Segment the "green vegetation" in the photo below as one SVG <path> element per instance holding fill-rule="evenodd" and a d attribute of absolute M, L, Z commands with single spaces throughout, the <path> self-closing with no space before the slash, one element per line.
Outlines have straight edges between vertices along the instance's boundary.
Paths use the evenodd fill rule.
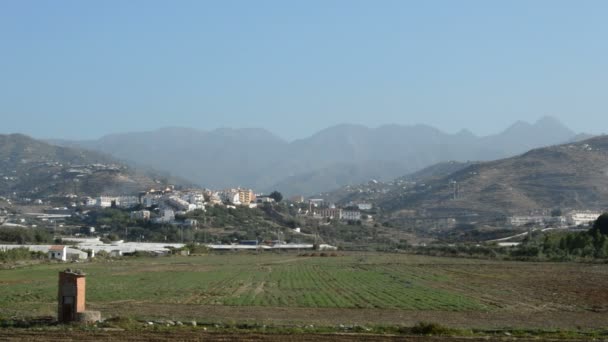
<path fill-rule="evenodd" d="M 39 252 L 34 252 L 30 251 L 26 248 L 14 248 L 16 249 L 0 250 L 0 263 L 12 263 L 18 261 L 36 259 L 46 259 L 47 257 L 45 253 Z"/>
<path fill-rule="evenodd" d="M 608 235 L 608 213 L 604 213 L 596 220 L 593 226 L 593 230 L 605 236 Z"/>
<path fill-rule="evenodd" d="M 570 232 L 553 234 L 535 235 L 526 238 L 521 246 L 513 251 L 512 255 L 518 257 L 557 260 L 581 260 L 604 259 L 608 258 L 608 214 L 602 214 L 596 221 L 593 226 L 589 231 L 581 232 Z"/>
<path fill-rule="evenodd" d="M 257 208 L 240 207 L 232 208 L 217 205 L 207 207 L 206 211 L 196 210 L 175 218 L 179 220 L 194 219 L 198 222 L 198 227 L 183 227 L 167 224 L 154 224 L 150 222 L 130 219 L 130 210 L 111 208 L 90 211 L 85 219 L 73 218 L 69 223 L 73 225 L 95 226 L 103 234 L 112 234 L 119 238 L 133 241 L 182 242 L 218 242 L 229 243 L 240 240 L 277 240 L 277 231 L 290 233 L 288 229 L 297 227 L 299 222 L 287 213 L 280 212 L 285 210 L 280 204 L 275 207 L 268 205 Z M 281 238 L 290 242 L 291 234 L 282 234 Z"/>
<path fill-rule="evenodd" d="M 414 310 L 447 310 L 451 311 L 485 309 L 486 305 L 462 294 L 430 285 L 445 279 L 447 275 L 400 264 L 387 263 L 387 257 L 362 258 L 353 257 L 331 257 L 321 258 L 299 257 L 295 255 L 244 255 L 238 254 L 181 258 L 173 257 L 147 258 L 134 258 L 110 263 L 102 262 L 83 265 L 83 269 L 89 274 L 87 299 L 93 303 L 107 303 L 124 300 L 158 303 L 275 307 L 338 308 L 376 308 Z M 2 272 L 0 311 L 15 310 L 34 307 L 40 310 L 51 307 L 56 295 L 56 274 L 66 266 L 51 264 L 33 266 Z"/>
<path fill-rule="evenodd" d="M 269 196 L 270 198 L 274 199 L 277 203 L 282 201 L 283 197 L 283 195 L 279 192 L 275 190 L 276 191 L 271 192 Z"/>
<path fill-rule="evenodd" d="M 53 238 L 51 234 L 47 231 L 43 229 L 25 228 L 2 228 L 0 231 L 0 243 L 17 244 L 48 244 L 53 242 Z"/>
<path fill-rule="evenodd" d="M 504 248 L 493 245 L 465 244 L 434 244 L 427 246 L 406 248 L 407 251 L 419 254 L 438 256 L 486 258 L 509 260 L 532 261 L 600 261 L 608 259 L 608 214 L 603 214 L 596 221 L 590 230 L 581 232 L 547 232 L 533 231 L 523 239 L 521 245 L 508 248 Z"/>
<path fill-rule="evenodd" d="M 208 254 L 193 256 L 149 257 L 131 257 L 116 259 L 104 259 L 78 265 L 87 275 L 87 307 L 91 310 L 100 310 L 104 317 L 123 317 L 130 326 L 135 321 L 177 320 L 257 329 L 256 324 L 305 327 L 312 324 L 316 327 L 331 327 L 350 332 L 382 332 L 383 325 L 388 333 L 434 335 L 453 335 L 456 328 L 509 328 L 515 336 L 515 330 L 529 329 L 591 329 L 601 327 L 607 307 L 605 291 L 598 291 L 598 284 L 607 283 L 607 265 L 601 264 L 513 262 L 456 258 L 440 258 L 392 253 L 239 253 L 230 252 L 223 254 Z M 0 270 L 0 318 L 55 316 L 57 273 L 66 268 L 65 264 L 47 263 Z M 340 325 L 356 322 L 370 328 L 350 326 L 350 331 Z M 427 323 L 415 324 L 420 321 L 441 323 Z"/>

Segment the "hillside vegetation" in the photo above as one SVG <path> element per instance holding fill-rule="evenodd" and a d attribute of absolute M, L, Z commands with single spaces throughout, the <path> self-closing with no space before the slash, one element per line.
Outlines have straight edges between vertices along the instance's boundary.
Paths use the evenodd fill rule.
<path fill-rule="evenodd" d="M 394 189 L 385 195 L 378 203 L 388 211 L 398 211 L 404 209 L 418 210 L 422 209 L 439 214 L 461 213 L 465 212 L 483 214 L 499 214 L 519 213 L 537 209 L 554 208 L 565 208 L 602 210 L 608 207 L 608 136 L 602 136 L 581 142 L 536 149 L 519 156 L 490 162 L 477 163 L 438 179 L 432 180 L 413 191 L 405 191 Z"/>
<path fill-rule="evenodd" d="M 131 193 L 153 187 L 166 182 L 161 176 L 156 179 L 152 176 L 134 170 L 110 157 L 97 152 L 51 145 L 20 134 L 0 135 L 0 195 L 12 195 L 35 198 L 49 196 L 62 196 L 67 194 L 96 196 L 102 194 L 114 194 Z"/>

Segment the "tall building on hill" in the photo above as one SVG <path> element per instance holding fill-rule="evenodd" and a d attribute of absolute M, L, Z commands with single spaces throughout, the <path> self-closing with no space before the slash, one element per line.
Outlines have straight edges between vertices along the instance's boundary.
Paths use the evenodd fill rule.
<path fill-rule="evenodd" d="M 239 200 L 241 204 L 246 205 L 247 205 L 252 202 L 255 202 L 256 197 L 252 190 L 250 189 L 238 189 Z"/>

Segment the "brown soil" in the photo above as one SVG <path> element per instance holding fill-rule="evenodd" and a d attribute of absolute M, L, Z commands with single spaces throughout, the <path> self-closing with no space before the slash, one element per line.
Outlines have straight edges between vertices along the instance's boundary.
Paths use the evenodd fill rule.
<path fill-rule="evenodd" d="M 92 331 L 88 332 L 80 331 L 36 331 L 12 329 L 10 330 L 0 330 L 0 340 L 5 341 L 96 341 L 268 341 L 272 342 L 295 341 L 307 342 L 328 341 L 334 342 L 367 341 L 393 341 L 416 342 L 429 341 L 478 342 L 492 340 L 519 341 L 523 342 L 532 341 L 540 341 L 540 338 L 519 338 L 515 339 L 511 337 L 449 337 L 407 336 L 368 335 L 346 334 L 273 334 L 247 333 L 242 334 L 232 333 L 213 333 L 205 332 L 200 329 L 187 330 L 183 329 L 176 329 L 162 332 L 146 331 Z M 576 340 L 558 339 L 561 341 L 578 341 Z"/>
<path fill-rule="evenodd" d="M 605 328 L 608 324 L 608 312 L 589 312 L 529 311 L 496 311 L 482 312 L 478 311 L 464 312 L 442 311 L 413 311 L 378 309 L 301 308 L 269 307 L 240 307 L 205 305 L 184 305 L 137 303 L 112 303 L 100 305 L 90 305 L 90 310 L 100 310 L 106 317 L 115 316 L 136 316 L 143 312 L 149 313 L 149 318 L 165 318 L 178 317 L 184 320 L 191 319 L 209 322 L 252 322 L 277 325 L 308 324 L 323 326 L 345 324 L 354 324 L 395 325 L 412 326 L 422 321 L 439 323 L 446 326 L 457 328 L 468 328 L 491 329 L 510 328 L 579 329 Z"/>
<path fill-rule="evenodd" d="M 105 317 L 118 316 L 181 319 L 191 319 L 208 322 L 253 322 L 275 325 L 308 324 L 323 325 L 354 324 L 395 325 L 411 326 L 421 321 L 434 322 L 451 327 L 491 329 L 500 328 L 534 328 L 587 329 L 608 327 L 608 293 L 605 289 L 608 282 L 608 267 L 602 264 L 479 262 L 465 261 L 461 263 L 429 263 L 407 266 L 424 268 L 426 272 L 412 272 L 418 274 L 448 276 L 445 280 L 424 282 L 429 286 L 456 292 L 485 304 L 488 310 L 468 311 L 425 311 L 390 309 L 341 308 L 263 307 L 237 307 L 213 305 L 198 305 L 196 300 L 188 300 L 178 304 L 140 302 L 120 303 L 89 303 L 90 309 L 101 311 Z M 265 287 L 263 283 L 255 288 L 255 294 L 261 294 Z M 385 267 L 402 267 L 396 264 Z M 249 284 L 242 284 L 249 289 Z"/>

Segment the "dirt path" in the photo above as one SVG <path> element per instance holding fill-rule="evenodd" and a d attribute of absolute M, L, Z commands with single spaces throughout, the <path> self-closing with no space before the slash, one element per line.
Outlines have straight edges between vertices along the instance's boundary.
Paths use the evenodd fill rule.
<path fill-rule="evenodd" d="M 550 329 L 554 328 L 569 329 L 596 329 L 608 327 L 608 312 L 576 311 L 578 312 L 522 310 L 512 311 L 500 310 L 484 312 L 480 311 L 455 312 L 451 311 L 413 311 L 389 309 L 306 308 L 270 307 L 245 307 L 210 305 L 187 305 L 140 303 L 136 304 L 91 304 L 90 310 L 100 310 L 105 317 L 117 316 L 138 317 L 149 319 L 163 318 L 201 321 L 208 322 L 225 322 L 231 320 L 241 322 L 253 322 L 276 325 L 311 324 L 322 326 L 345 324 L 401 325 L 411 326 L 421 322 L 435 322 L 449 327 L 460 328 L 498 329 L 505 328 L 523 328 L 528 329 L 539 328 Z"/>
<path fill-rule="evenodd" d="M 254 295 L 256 296 L 260 294 L 264 291 L 265 282 L 261 282 L 256 288 L 254 291 Z"/>
<path fill-rule="evenodd" d="M 349 334 L 271 334 L 249 333 L 240 334 L 234 333 L 206 333 L 202 329 L 188 330 L 178 329 L 160 332 L 148 331 L 130 331 L 126 333 L 122 331 L 36 331 L 16 329 L 0 330 L 0 340 L 9 342 L 24 341 L 55 341 L 59 342 L 72 341 L 247 341 L 262 341 L 279 342 L 288 341 L 311 342 L 339 342 L 362 341 L 383 342 L 400 341 L 407 342 L 440 341 L 463 342 L 478 342 L 491 340 L 496 341 L 518 341 L 525 342 L 542 340 L 537 338 L 525 339 L 515 339 L 511 337 L 445 337 L 411 336 L 363 335 Z M 558 339 L 562 342 L 570 342 L 579 340 Z"/>

